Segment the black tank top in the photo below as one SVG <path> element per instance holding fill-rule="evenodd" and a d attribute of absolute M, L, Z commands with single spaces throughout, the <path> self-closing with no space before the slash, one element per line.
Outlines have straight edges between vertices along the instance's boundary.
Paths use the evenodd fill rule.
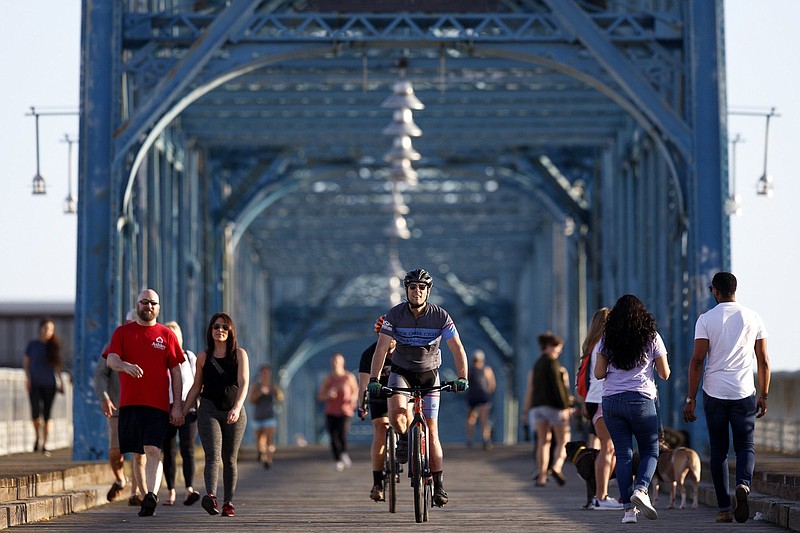
<path fill-rule="evenodd" d="M 216 358 L 211 355 L 207 354 L 206 361 L 202 369 L 203 375 L 203 388 L 200 396 L 211 401 L 218 410 L 226 411 L 232 409 L 235 403 L 238 392 L 238 365 L 235 357 Z"/>

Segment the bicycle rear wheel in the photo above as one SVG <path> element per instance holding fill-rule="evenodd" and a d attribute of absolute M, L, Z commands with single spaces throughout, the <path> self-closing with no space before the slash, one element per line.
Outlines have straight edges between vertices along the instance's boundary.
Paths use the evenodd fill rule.
<path fill-rule="evenodd" d="M 396 513 L 396 491 L 398 479 L 397 472 L 396 450 L 397 438 L 396 434 L 392 427 L 387 428 L 386 443 L 386 447 L 384 477 L 385 497 L 389 503 L 389 513 Z"/>
<path fill-rule="evenodd" d="M 418 425 L 414 425 L 409 433 L 409 444 L 411 452 L 411 457 L 409 464 L 411 471 L 412 486 L 414 495 L 414 503 L 415 519 L 418 524 L 424 521 L 425 509 L 426 502 L 424 486 L 425 482 L 423 468 L 423 456 L 424 452 L 421 427 Z"/>

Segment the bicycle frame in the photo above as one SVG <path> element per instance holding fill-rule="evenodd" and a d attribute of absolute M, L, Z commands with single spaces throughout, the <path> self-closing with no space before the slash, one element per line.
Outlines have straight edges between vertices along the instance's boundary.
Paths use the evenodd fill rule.
<path fill-rule="evenodd" d="M 413 417 L 407 429 L 408 447 L 409 455 L 408 459 L 409 467 L 409 475 L 414 493 L 415 518 L 418 523 L 428 520 L 428 513 L 429 501 L 432 507 L 433 483 L 430 467 L 429 429 L 423 410 L 424 397 L 431 392 L 447 390 L 454 390 L 452 381 L 433 387 L 417 388 L 383 387 L 382 391 L 389 396 L 396 394 L 407 393 L 411 395 Z"/>

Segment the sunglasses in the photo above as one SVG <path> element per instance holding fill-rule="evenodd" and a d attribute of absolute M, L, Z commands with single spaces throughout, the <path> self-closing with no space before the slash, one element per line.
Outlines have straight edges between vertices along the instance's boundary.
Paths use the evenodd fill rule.
<path fill-rule="evenodd" d="M 411 283 L 407 285 L 407 289 L 424 291 L 429 287 L 425 284 L 419 284 Z"/>
<path fill-rule="evenodd" d="M 212 326 L 214 330 L 219 330 L 226 331 L 226 332 L 230 330 L 230 326 L 226 324 L 225 324 L 216 323 Z"/>
<path fill-rule="evenodd" d="M 143 299 L 138 302 L 141 305 L 145 306 L 149 305 L 154 306 L 154 307 L 159 305 L 158 301 L 146 299 Z"/>

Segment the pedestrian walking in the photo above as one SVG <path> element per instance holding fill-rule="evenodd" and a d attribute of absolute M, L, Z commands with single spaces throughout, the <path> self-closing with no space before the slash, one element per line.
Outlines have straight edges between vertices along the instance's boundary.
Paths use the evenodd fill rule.
<path fill-rule="evenodd" d="M 206 330 L 206 348 L 197 355 L 195 379 L 184 404 L 185 415 L 200 396 L 200 404 L 197 410 L 198 430 L 205 455 L 204 477 L 206 492 L 200 504 L 209 515 L 235 516 L 233 501 L 238 480 L 238 454 L 248 419 L 244 407 L 249 386 L 249 359 L 246 351 L 238 345 L 236 328 L 231 316 L 219 311 L 211 317 Z M 223 473 L 223 503 L 221 512 L 218 505 L 217 494 L 220 465 Z"/>
<path fill-rule="evenodd" d="M 657 331 L 656 320 L 636 296 L 628 294 L 619 298 L 607 317 L 604 332 L 595 367 L 595 378 L 604 380 L 601 409 L 604 419 L 615 448 L 617 481 L 624 510 L 623 523 L 636 523 L 640 512 L 648 519 L 655 519 L 659 516 L 649 499 L 648 490 L 657 465 L 659 424 L 655 401 L 657 396 L 655 373 L 665 380 L 669 378 L 670 372 L 665 344 Z M 640 458 L 635 484 L 633 486 L 633 436 L 637 442 Z"/>
<path fill-rule="evenodd" d="M 355 376 L 345 369 L 345 357 L 340 353 L 334 353 L 330 360 L 330 373 L 326 375 L 320 385 L 317 397 L 319 401 L 324 402 L 324 411 L 326 418 L 326 425 L 330 438 L 330 445 L 335 463 L 335 469 L 340 472 L 351 466 L 352 462 L 347 449 L 347 444 L 350 422 L 357 404 L 358 386 Z"/>
<path fill-rule="evenodd" d="M 183 425 L 184 417 L 182 410 L 182 383 L 179 365 L 185 359 L 177 339 L 170 329 L 157 323 L 160 307 L 159 296 L 153 289 L 146 289 L 138 295 L 136 321 L 118 327 L 113 333 L 107 353 L 103 354 L 109 368 L 120 373 L 120 398 L 119 431 L 120 453 L 134 453 L 134 467 L 141 492 L 145 494 L 138 516 L 154 516 L 158 499 L 156 493 L 161 482 L 161 450 L 168 425 Z M 170 407 L 170 378 L 174 401 Z"/>
<path fill-rule="evenodd" d="M 685 421 L 693 423 L 696 419 L 695 410 L 701 375 L 703 379 L 703 404 L 709 438 L 710 466 L 718 508 L 716 522 L 746 522 L 749 517 L 748 501 L 755 461 L 754 438 L 755 419 L 765 416 L 771 375 L 767 344 L 768 334 L 760 315 L 736 302 L 737 279 L 731 272 L 718 272 L 713 278 L 709 289 L 717 305 L 699 317 L 696 323 L 693 355 L 690 361 L 688 379 L 688 394 L 683 412 Z M 731 434 L 736 458 L 735 498 L 732 502 L 729 492 L 728 452 Z M 758 389 L 754 380 L 754 373 L 758 378 Z"/>

